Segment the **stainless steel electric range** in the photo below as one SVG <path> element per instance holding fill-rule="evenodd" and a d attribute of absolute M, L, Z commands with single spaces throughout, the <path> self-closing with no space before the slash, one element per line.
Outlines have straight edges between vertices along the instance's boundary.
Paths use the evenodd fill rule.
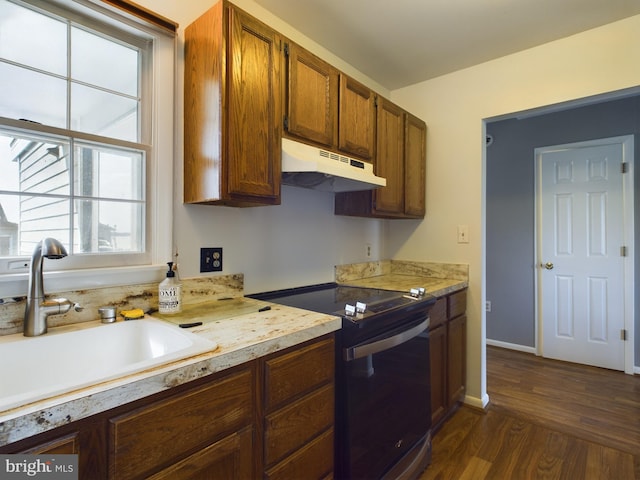
<path fill-rule="evenodd" d="M 342 317 L 342 329 L 337 332 L 336 363 L 336 424 L 335 477 L 339 479 L 415 479 L 430 462 L 431 448 L 431 402 L 429 336 L 429 311 L 436 299 L 419 289 L 408 292 L 346 286 L 329 283 L 252 295 L 250 297 L 285 305 Z"/>

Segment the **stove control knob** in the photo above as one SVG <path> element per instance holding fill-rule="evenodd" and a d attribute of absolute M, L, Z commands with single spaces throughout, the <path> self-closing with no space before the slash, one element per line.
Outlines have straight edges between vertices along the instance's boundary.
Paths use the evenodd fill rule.
<path fill-rule="evenodd" d="M 361 314 L 365 313 L 366 309 L 366 304 L 361 302 L 357 302 L 356 305 L 356 312 Z"/>
<path fill-rule="evenodd" d="M 425 288 L 421 287 L 419 288 L 412 288 L 410 291 L 410 295 L 415 298 L 421 298 L 424 296 L 425 292 Z"/>
<path fill-rule="evenodd" d="M 355 316 L 356 312 L 356 307 L 352 305 L 346 304 L 345 307 L 345 312 L 346 316 Z"/>

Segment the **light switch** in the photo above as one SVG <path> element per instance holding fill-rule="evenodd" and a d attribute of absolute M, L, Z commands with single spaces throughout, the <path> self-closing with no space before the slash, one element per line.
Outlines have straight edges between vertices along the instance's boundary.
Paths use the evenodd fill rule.
<path fill-rule="evenodd" d="M 468 225 L 458 225 L 457 229 L 458 243 L 469 243 L 469 236 Z"/>

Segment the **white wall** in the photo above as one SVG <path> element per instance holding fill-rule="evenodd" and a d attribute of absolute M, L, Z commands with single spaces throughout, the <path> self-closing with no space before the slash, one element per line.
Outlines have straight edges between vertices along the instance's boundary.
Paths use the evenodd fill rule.
<path fill-rule="evenodd" d="M 484 283 L 484 146 L 483 119 L 640 85 L 640 15 L 622 21 L 392 92 L 392 100 L 412 110 L 427 123 L 427 218 L 417 226 L 400 224 L 389 231 L 387 243 L 388 254 L 392 258 L 468 263 L 470 267 L 470 285 L 468 299 L 468 401 L 481 404 L 487 400 L 484 351 L 485 329 L 483 306 L 485 294 Z M 469 224 L 469 245 L 455 243 L 457 224 Z"/>
<path fill-rule="evenodd" d="M 470 264 L 470 285 L 468 299 L 468 366 L 467 401 L 481 405 L 487 402 L 484 349 L 485 332 L 482 306 L 484 302 L 484 148 L 483 119 L 640 85 L 640 15 L 581 34 L 392 92 L 390 98 L 425 120 L 428 126 L 427 147 L 427 216 L 425 221 L 386 221 L 333 217 L 332 195 L 283 187 L 283 205 L 245 210 L 218 207 L 182 205 L 182 34 L 186 26 L 215 2 L 208 0 L 137 0 L 140 4 L 180 23 L 177 122 L 174 237 L 179 248 L 182 276 L 198 275 L 198 253 L 201 246 L 223 246 L 225 258 L 225 273 L 245 273 L 246 290 L 250 292 L 332 280 L 334 264 L 364 261 L 364 242 L 374 246 L 374 257 Z M 389 92 L 264 10 L 251 0 L 235 0 L 235 4 L 385 96 L 389 96 Z M 457 224 L 468 224 L 470 235 L 470 244 L 456 244 Z"/>
<path fill-rule="evenodd" d="M 180 273 L 184 277 L 199 276 L 199 253 L 201 247 L 223 247 L 223 274 L 245 273 L 245 292 L 249 293 L 316 283 L 334 281 L 334 265 L 381 259 L 384 252 L 384 221 L 333 216 L 333 194 L 286 186 L 282 186 L 282 202 L 280 206 L 250 208 L 246 209 L 201 205 L 186 205 L 182 204 L 183 122 L 184 28 L 217 2 L 210 0 L 139 0 L 138 3 L 161 15 L 179 23 L 176 119 L 176 139 L 174 191 L 174 244 L 179 252 Z M 342 70 L 384 95 L 389 96 L 389 92 L 310 40 L 251 0 L 238 0 L 233 3 Z M 366 258 L 365 244 L 372 244 L 372 258 Z"/>

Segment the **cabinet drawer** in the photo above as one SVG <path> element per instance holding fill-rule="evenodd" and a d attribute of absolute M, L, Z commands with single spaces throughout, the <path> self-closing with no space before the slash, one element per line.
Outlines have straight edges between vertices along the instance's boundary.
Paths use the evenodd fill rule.
<path fill-rule="evenodd" d="M 244 370 L 195 389 L 141 408 L 110 420 L 109 473 L 111 478 L 117 479 L 138 477 L 149 473 L 163 465 L 170 465 L 181 459 L 188 451 L 209 444 L 224 433 L 235 431 L 252 422 L 252 396 L 253 376 L 251 370 Z"/>
<path fill-rule="evenodd" d="M 447 319 L 447 297 L 440 297 L 433 306 L 429 312 L 430 322 L 430 329 L 433 329 L 444 323 Z"/>
<path fill-rule="evenodd" d="M 251 427 L 247 427 L 242 431 L 236 432 L 224 438 L 162 471 L 148 478 L 148 480 L 186 480 L 219 478 L 238 479 L 247 479 L 252 477 L 252 440 L 253 432 Z"/>
<path fill-rule="evenodd" d="M 319 433 L 333 425 L 334 419 L 334 391 L 333 384 L 330 384 L 304 397 L 292 404 L 267 416 L 265 423 L 265 464 L 270 465 L 289 453 L 304 445 Z"/>
<path fill-rule="evenodd" d="M 330 478 L 333 471 L 333 428 L 326 432 L 304 447 L 272 468 L 266 471 L 265 480 L 271 480 L 309 479 L 307 480 Z"/>
<path fill-rule="evenodd" d="M 327 382 L 333 381 L 334 375 L 334 344 L 333 337 L 331 337 L 265 361 L 265 407 L 267 412 L 271 411 L 279 405 L 314 389 Z"/>
<path fill-rule="evenodd" d="M 68 435 L 50 441 L 45 443 L 23 451 L 20 453 L 29 454 L 79 454 L 79 435 L 77 431 Z"/>
<path fill-rule="evenodd" d="M 448 318 L 454 318 L 465 313 L 466 311 L 466 300 L 467 294 L 466 289 L 458 292 L 454 293 L 447 297 L 448 299 Z"/>

